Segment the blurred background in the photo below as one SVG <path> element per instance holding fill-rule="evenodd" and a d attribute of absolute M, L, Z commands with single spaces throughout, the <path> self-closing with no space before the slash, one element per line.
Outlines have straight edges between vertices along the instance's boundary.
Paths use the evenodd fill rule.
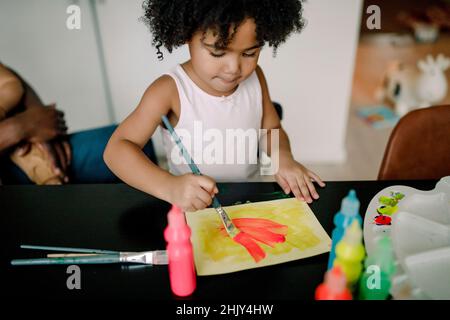
<path fill-rule="evenodd" d="M 435 58 L 439 53 L 450 58 L 449 5 L 448 1 L 394 0 L 374 1 L 352 0 L 309 0 L 305 5 L 304 15 L 309 22 L 302 33 L 293 35 L 279 49 L 277 55 L 273 57 L 271 48 L 264 48 L 259 62 L 266 75 L 272 99 L 280 103 L 283 109 L 283 126 L 288 133 L 295 158 L 317 172 L 324 180 L 372 180 L 376 178 L 389 135 L 398 118 L 399 82 L 405 92 L 401 70 L 417 70 L 417 62 L 430 54 Z M 32 0 L 0 0 L 0 61 L 15 70 L 31 84 L 45 103 L 56 102 L 58 107 L 64 111 L 71 132 L 120 122 L 135 108 L 148 85 L 159 76 L 189 58 L 186 46 L 176 49 L 171 55 L 164 50 L 164 61 L 158 61 L 155 48 L 151 46 L 152 37 L 146 26 L 138 19 L 143 15 L 142 0 Z M 71 29 L 67 24 L 73 15 L 72 4 L 80 9 L 80 28 Z M 156 132 L 153 138 L 159 160 L 164 162 L 160 133 Z M 449 93 L 436 103 L 450 104 Z M 447 81 L 449 72 L 441 71 Z"/>

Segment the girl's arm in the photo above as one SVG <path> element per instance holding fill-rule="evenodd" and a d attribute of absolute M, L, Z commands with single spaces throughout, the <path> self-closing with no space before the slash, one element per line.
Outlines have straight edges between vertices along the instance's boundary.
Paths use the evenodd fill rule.
<path fill-rule="evenodd" d="M 287 133 L 282 128 L 280 120 L 272 103 L 265 78 L 262 69 L 258 66 L 256 70 L 262 88 L 263 106 L 263 115 L 261 128 L 268 130 L 267 135 L 261 137 L 263 147 L 269 156 L 275 161 L 274 157 L 278 157 L 279 166 L 275 178 L 284 191 L 288 193 L 292 191 L 297 198 L 308 202 L 312 202 L 311 195 L 315 200 L 319 197 L 311 180 L 316 181 L 321 187 L 325 186 L 320 177 L 299 163 L 293 158 Z M 271 150 L 272 130 L 278 130 L 278 150 Z"/>
<path fill-rule="evenodd" d="M 174 86 L 169 76 L 162 76 L 151 85 L 147 89 L 137 107 L 119 126 L 112 135 L 106 147 L 104 154 L 104 159 L 109 168 L 122 180 L 126 183 L 138 189 L 162 199 L 168 202 L 167 193 L 172 175 L 159 167 L 146 157 L 142 149 L 151 137 L 161 122 L 161 116 L 167 114 L 171 109 Z"/>
<path fill-rule="evenodd" d="M 205 176 L 195 176 L 191 174 L 180 176 L 174 176 L 156 165 L 143 153 L 142 149 L 160 124 L 162 115 L 167 115 L 172 110 L 172 106 L 179 105 L 179 100 L 176 85 L 171 77 L 164 75 L 155 81 L 145 92 L 137 107 L 119 126 L 110 138 L 104 153 L 104 159 L 109 168 L 123 181 L 133 187 L 166 201 L 177 205 L 186 211 L 193 211 L 205 208 L 211 203 L 213 194 L 218 191 L 213 180 Z"/>

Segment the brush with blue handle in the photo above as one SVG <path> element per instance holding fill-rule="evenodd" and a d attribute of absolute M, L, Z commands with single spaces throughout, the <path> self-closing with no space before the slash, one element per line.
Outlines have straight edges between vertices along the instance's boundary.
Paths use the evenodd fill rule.
<path fill-rule="evenodd" d="M 170 123 L 167 117 L 165 115 L 161 117 L 164 124 L 170 133 L 173 139 L 177 145 L 190 168 L 193 174 L 198 175 L 202 175 L 197 165 L 193 161 L 190 155 L 184 146 L 181 140 Z M 239 231 L 221 205 L 217 198 L 218 197 L 213 197 L 213 202 L 212 204 L 215 210 L 218 212 L 222 222 L 227 232 L 232 239 L 236 237 Z"/>

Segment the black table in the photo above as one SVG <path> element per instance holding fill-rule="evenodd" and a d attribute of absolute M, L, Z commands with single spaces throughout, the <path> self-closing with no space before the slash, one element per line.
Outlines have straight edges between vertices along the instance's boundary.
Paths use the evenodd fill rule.
<path fill-rule="evenodd" d="M 66 283 L 68 277 L 67 266 L 10 266 L 10 259 L 43 257 L 45 252 L 20 249 L 19 244 L 26 244 L 91 248 L 130 251 L 141 251 L 166 248 L 162 232 L 166 226 L 166 214 L 171 206 L 166 203 L 122 184 L 108 185 L 26 186 L 0 186 L 1 256 L 1 293 L 11 299 L 29 298 L 34 299 L 137 299 L 169 301 L 176 299 L 171 293 L 167 266 L 107 265 L 81 265 L 81 290 L 68 290 Z M 314 290 L 323 279 L 329 254 L 322 255 L 282 264 L 222 275 L 197 277 L 197 290 L 186 300 L 209 301 L 225 301 L 229 299 L 244 301 L 266 301 L 309 300 L 314 298 Z M 351 188 L 355 189 L 361 202 L 361 211 L 363 215 L 369 202 L 378 191 L 393 184 L 407 185 L 424 190 L 433 189 L 437 181 L 351 181 L 345 182 L 328 182 L 326 188 L 318 190 L 321 198 L 312 204 L 311 208 L 328 234 L 333 230 L 332 217 L 339 209 L 341 201 Z M 232 184 L 219 184 L 220 200 L 224 206 L 238 202 L 272 200 L 276 198 L 272 193 L 281 190 L 276 183 L 236 183 Z"/>

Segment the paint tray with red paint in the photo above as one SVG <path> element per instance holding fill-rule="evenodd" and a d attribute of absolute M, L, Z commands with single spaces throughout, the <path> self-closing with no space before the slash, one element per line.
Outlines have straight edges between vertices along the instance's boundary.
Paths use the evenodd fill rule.
<path fill-rule="evenodd" d="M 401 211 L 420 211 L 427 212 L 431 215 L 442 215 L 442 209 L 437 209 L 440 205 L 439 194 L 445 194 L 450 200 L 450 176 L 441 179 L 436 185 L 435 189 L 428 191 L 419 190 L 408 186 L 398 185 L 390 186 L 382 190 L 375 195 L 370 202 L 367 208 L 364 219 L 364 241 L 367 254 L 370 255 L 373 251 L 374 245 L 374 241 L 377 236 L 386 235 L 390 237 L 393 223 L 393 219 L 396 214 Z"/>
<path fill-rule="evenodd" d="M 450 299 L 450 283 L 442 279 L 450 279 L 450 176 L 441 179 L 433 190 L 424 191 L 405 186 L 393 186 L 383 189 L 373 198 L 368 207 L 364 222 L 364 238 L 369 258 L 373 252 L 373 246 L 377 238 L 382 235 L 390 238 L 398 271 L 391 277 L 391 293 L 394 299 Z M 390 217 L 389 224 L 380 223 L 382 217 Z"/>

